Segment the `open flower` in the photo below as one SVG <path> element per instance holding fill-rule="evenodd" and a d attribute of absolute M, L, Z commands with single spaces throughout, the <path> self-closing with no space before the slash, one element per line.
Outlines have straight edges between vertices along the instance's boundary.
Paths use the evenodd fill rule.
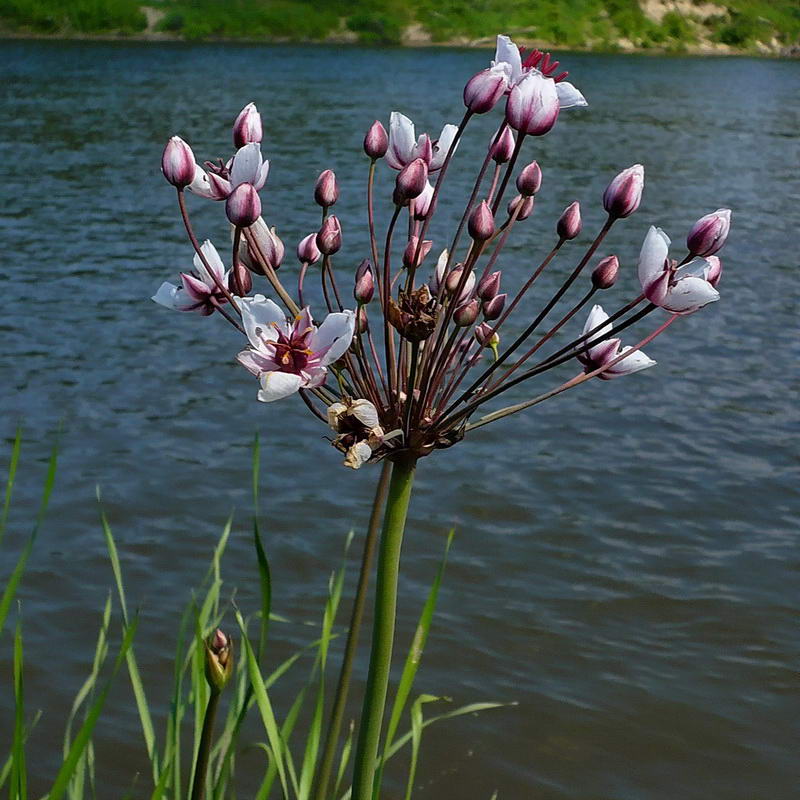
<path fill-rule="evenodd" d="M 199 255 L 195 254 L 193 264 L 195 269 L 194 273 L 181 273 L 182 287 L 164 281 L 152 299 L 157 303 L 173 310 L 188 312 L 193 311 L 207 316 L 213 313 L 216 307 L 228 301 L 205 266 Z M 211 270 L 220 282 L 227 288 L 229 277 L 215 246 L 207 239 L 201 246 L 201 250 Z"/>
<path fill-rule="evenodd" d="M 590 346 L 588 350 L 577 355 L 578 360 L 583 364 L 587 373 L 594 371 L 613 361 L 621 355 L 631 350 L 631 347 L 621 347 L 621 340 L 617 338 L 598 341 L 608 334 L 611 329 L 610 322 L 598 330 L 589 341 L 595 343 Z M 609 380 L 637 372 L 653 366 L 657 363 L 638 349 L 597 376 L 602 379 Z M 583 335 L 587 334 L 608 320 L 609 316 L 600 305 L 594 305 L 584 325 Z"/>
<path fill-rule="evenodd" d="M 418 158 L 422 158 L 428 166 L 428 172 L 434 172 L 440 169 L 451 146 L 457 131 L 457 126 L 450 124 L 444 126 L 438 140 L 432 141 L 427 133 L 423 134 L 417 140 L 414 124 L 408 117 L 396 111 L 391 114 L 390 120 L 389 143 L 386 159 L 390 167 L 399 170 L 406 166 Z"/>
<path fill-rule="evenodd" d="M 290 395 L 302 388 L 318 387 L 325 381 L 328 366 L 342 356 L 350 345 L 355 328 L 355 313 L 349 310 L 329 314 L 319 328 L 314 324 L 309 309 L 305 308 L 291 321 L 287 320 L 283 312 L 276 303 L 260 294 L 238 300 L 242 314 L 242 322 L 251 347 L 239 353 L 237 358 L 242 365 L 259 378 L 261 387 L 257 398 L 263 402 L 270 402 Z"/>
<path fill-rule="evenodd" d="M 226 200 L 236 188 L 243 184 L 250 184 L 257 192 L 264 187 L 268 176 L 270 164 L 268 160 L 263 159 L 259 143 L 254 142 L 241 146 L 230 163 L 228 168 L 220 168 L 220 172 L 213 172 L 207 173 L 198 167 L 193 183 L 188 188 L 194 193 L 207 198 L 217 200 Z"/>
<path fill-rule="evenodd" d="M 492 67 L 505 66 L 509 77 L 508 92 L 528 75 L 537 74 L 554 83 L 560 108 L 584 107 L 588 104 L 581 92 L 572 84 L 564 80 L 568 73 L 564 72 L 554 75 L 559 63 L 550 61 L 550 56 L 535 50 L 529 55 L 523 64 L 520 48 L 507 35 L 498 35 L 497 40 L 495 58 L 492 62 Z"/>
<path fill-rule="evenodd" d="M 681 268 L 668 258 L 670 239 L 661 229 L 651 226 L 641 248 L 638 266 L 638 273 L 644 294 L 650 302 L 676 314 L 686 315 L 694 312 L 708 304 L 717 301 L 720 296 L 709 279 L 714 277 L 715 266 L 704 258 L 696 258 Z"/>

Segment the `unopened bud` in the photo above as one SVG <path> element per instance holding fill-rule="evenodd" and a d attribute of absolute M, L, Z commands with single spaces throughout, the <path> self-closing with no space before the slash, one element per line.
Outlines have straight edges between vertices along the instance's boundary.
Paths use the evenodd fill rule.
<path fill-rule="evenodd" d="M 495 320 L 502 314 L 507 297 L 506 293 L 498 294 L 490 300 L 483 302 L 482 307 L 483 315 L 486 320 Z"/>
<path fill-rule="evenodd" d="M 225 688 L 233 673 L 233 641 L 218 628 L 205 642 L 205 675 L 210 688 L 213 693 L 218 694 Z"/>
<path fill-rule="evenodd" d="M 524 197 L 529 197 L 534 195 L 539 191 L 542 181 L 542 174 L 541 169 L 535 160 L 522 169 L 516 180 L 516 186 L 520 194 Z"/>
<path fill-rule="evenodd" d="M 324 220 L 315 240 L 318 250 L 325 255 L 331 255 L 335 253 L 340 249 L 342 240 L 342 232 L 340 223 L 335 215 L 331 215 Z"/>
<path fill-rule="evenodd" d="M 243 297 L 251 291 L 253 283 L 250 271 L 246 268 L 245 264 L 237 259 L 233 265 L 229 275 L 229 285 L 228 287 L 232 294 Z"/>
<path fill-rule="evenodd" d="M 575 201 L 566 208 L 560 217 L 557 223 L 557 233 L 560 239 L 567 240 L 571 240 L 575 238 L 580 234 L 582 227 L 582 221 L 579 202 Z"/>
<path fill-rule="evenodd" d="M 461 327 L 470 327 L 476 320 L 480 310 L 480 303 L 476 297 L 470 301 L 456 308 L 453 317 L 456 326 Z"/>
<path fill-rule="evenodd" d="M 372 159 L 380 159 L 385 155 L 388 149 L 388 136 L 384 127 L 381 122 L 376 120 L 369 129 L 365 137 L 363 146 L 366 154 Z"/>
<path fill-rule="evenodd" d="M 226 200 L 226 213 L 230 222 L 237 227 L 249 227 L 261 216 L 261 202 L 258 194 L 253 185 L 249 183 L 242 183 L 233 190 Z"/>
<path fill-rule="evenodd" d="M 317 234 L 313 233 L 303 238 L 297 246 L 297 258 L 301 263 L 310 264 L 316 263 L 319 259 L 321 255 L 316 243 Z"/>
<path fill-rule="evenodd" d="M 722 272 L 722 264 L 720 258 L 714 255 L 706 257 L 709 266 L 707 267 L 704 278 L 715 288 L 716 288 L 720 281 Z"/>
<path fill-rule="evenodd" d="M 421 247 L 419 244 L 419 238 L 416 236 L 411 236 L 404 251 L 402 260 L 403 266 L 407 269 L 413 268 L 416 269 L 420 266 L 430 251 L 432 246 L 432 240 L 423 240 Z"/>
<path fill-rule="evenodd" d="M 644 169 L 642 165 L 637 164 L 624 170 L 613 179 L 604 192 L 603 199 L 604 208 L 612 219 L 626 218 L 636 211 L 640 204 L 644 183 Z"/>
<path fill-rule="evenodd" d="M 399 206 L 406 206 L 413 199 L 420 195 L 425 188 L 428 176 L 428 166 L 422 158 L 417 158 L 402 169 L 397 176 L 393 197 L 394 203 Z"/>
<path fill-rule="evenodd" d="M 527 219 L 533 212 L 535 205 L 535 200 L 534 196 L 526 197 L 517 194 L 509 203 L 507 207 L 507 212 L 510 218 L 514 215 L 515 210 L 519 209 L 516 214 L 516 220 L 521 221 Z"/>
<path fill-rule="evenodd" d="M 705 257 L 713 255 L 721 249 L 727 240 L 730 228 L 731 209 L 719 209 L 714 212 L 701 217 L 692 227 L 687 237 L 687 247 L 691 255 Z"/>
<path fill-rule="evenodd" d="M 591 277 L 592 282 L 595 288 L 603 290 L 612 287 L 615 283 L 617 279 L 619 268 L 619 262 L 616 255 L 611 255 L 601 260 L 595 268 Z"/>
<path fill-rule="evenodd" d="M 493 325 L 487 322 L 483 322 L 475 328 L 474 333 L 475 338 L 479 345 L 486 347 L 496 348 L 500 340 L 499 335 L 495 332 L 493 332 Z"/>
<path fill-rule="evenodd" d="M 233 138 L 234 146 L 238 149 L 250 143 L 261 143 L 263 134 L 261 117 L 254 103 L 251 102 L 243 108 L 237 117 L 233 125 Z"/>
<path fill-rule="evenodd" d="M 197 168 L 194 155 L 189 145 L 178 136 L 173 136 L 169 140 L 162 154 L 161 168 L 166 180 L 178 189 L 183 189 L 193 182 Z"/>
<path fill-rule="evenodd" d="M 481 71 L 472 77 L 467 83 L 463 92 L 464 105 L 473 113 L 480 114 L 490 111 L 504 94 L 508 86 L 508 82 L 505 71 L 499 65 Z"/>
<path fill-rule="evenodd" d="M 354 296 L 355 300 L 360 304 L 365 304 L 370 302 L 374 294 L 375 283 L 370 260 L 364 259 L 357 269 L 355 277 Z"/>
<path fill-rule="evenodd" d="M 495 271 L 483 277 L 478 284 L 476 294 L 482 301 L 490 300 L 498 294 L 502 275 L 501 271 Z"/>
<path fill-rule="evenodd" d="M 499 138 L 493 141 L 490 147 L 490 157 L 498 164 L 502 164 L 508 162 L 512 157 L 515 146 L 515 141 L 511 127 L 506 126 Z"/>
<path fill-rule="evenodd" d="M 484 200 L 474 209 L 469 218 L 468 225 L 468 230 L 471 237 L 477 241 L 485 241 L 491 238 L 494 233 L 495 229 L 494 217 L 488 203 Z"/>
<path fill-rule="evenodd" d="M 326 168 L 319 176 L 316 182 L 314 190 L 314 196 L 315 202 L 323 208 L 327 208 L 335 204 L 339 196 L 339 189 L 335 174 L 332 170 Z"/>
<path fill-rule="evenodd" d="M 413 215 L 415 220 L 422 221 L 432 214 L 435 209 L 435 204 L 432 208 L 434 188 L 428 180 L 421 194 L 415 198 L 413 206 Z"/>

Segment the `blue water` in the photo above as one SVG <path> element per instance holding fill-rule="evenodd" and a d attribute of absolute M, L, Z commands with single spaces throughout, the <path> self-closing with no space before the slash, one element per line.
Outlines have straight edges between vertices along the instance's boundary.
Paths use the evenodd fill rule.
<path fill-rule="evenodd" d="M 418 773 L 419 798 L 499 798 L 788 800 L 797 796 L 800 679 L 797 416 L 800 61 L 581 55 L 563 58 L 591 108 L 564 113 L 555 131 L 525 149 L 542 164 L 545 179 L 534 216 L 515 230 L 501 262 L 507 287 L 517 286 L 551 246 L 553 221 L 569 201 L 582 201 L 586 242 L 602 222 L 601 191 L 618 169 L 640 161 L 647 169 L 642 209 L 614 229 L 603 250 L 619 254 L 623 270 L 609 307 L 638 293 L 634 259 L 649 224 L 663 226 L 678 244 L 695 218 L 722 205 L 735 209 L 719 303 L 677 323 L 647 349 L 659 366 L 624 380 L 591 383 L 477 433 L 420 464 L 404 552 L 399 637 L 407 644 L 450 526 L 458 530 L 417 688 L 462 703 L 491 699 L 519 705 L 429 728 Z M 161 147 L 171 133 L 181 133 L 204 158 L 229 153 L 229 121 L 252 99 L 265 118 L 264 151 L 272 161 L 264 214 L 288 244 L 284 274 L 294 274 L 293 245 L 318 223 L 310 187 L 321 168 L 335 168 L 343 190 L 338 209 L 346 230 L 340 273 L 365 255 L 363 132 L 397 108 L 434 133 L 461 117 L 460 87 L 489 55 L 479 51 L 211 45 L 46 43 L 0 44 L 0 158 L 5 165 L 0 228 L 5 315 L 0 321 L 1 434 L 9 444 L 19 422 L 26 428 L 23 458 L 9 532 L 0 552 L 0 575 L 8 575 L 29 527 L 49 447 L 61 427 L 61 468 L 50 512 L 22 588 L 28 708 L 45 711 L 30 740 L 31 791 L 44 792 L 58 767 L 63 726 L 73 697 L 88 671 L 103 603 L 113 581 L 99 524 L 94 485 L 99 484 L 120 549 L 131 605 L 141 608 L 139 663 L 160 730 L 170 689 L 170 659 L 178 618 L 232 508 L 239 509 L 224 564 L 225 588 L 247 612 L 256 609 L 258 587 L 248 524 L 250 446 L 257 430 L 263 443 L 265 534 L 273 568 L 275 610 L 296 622 L 274 627 L 275 660 L 309 637 L 304 621 L 316 620 L 347 530 L 364 531 L 376 467 L 350 473 L 298 398 L 268 407 L 255 402 L 256 382 L 232 361 L 240 340 L 222 321 L 172 314 L 148 300 L 160 283 L 188 266 L 191 255 L 169 190 L 158 170 Z M 139 775 L 134 796 L 149 796 L 144 750 L 129 688 L 120 678 L 96 737 L 100 797 L 120 797 Z M 438 253 L 496 122 L 482 117 L 460 148 L 433 233 Z M 10 636 L 0 641 L 0 754 L 11 741 Z M 191 208 L 198 230 L 222 244 L 229 234 L 220 207 L 195 199 Z M 581 251 L 577 245 L 542 278 L 541 291 L 559 285 Z M 397 762 L 389 798 L 401 795 L 405 763 Z M 241 776 L 242 797 L 253 791 L 256 760 Z M 303 676 L 286 683 L 286 703 Z M 528 394 L 553 386 L 549 374 Z"/>

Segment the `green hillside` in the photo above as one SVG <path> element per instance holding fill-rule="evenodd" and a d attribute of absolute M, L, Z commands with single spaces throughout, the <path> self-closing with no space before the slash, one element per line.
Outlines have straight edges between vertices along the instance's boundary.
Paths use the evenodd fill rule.
<path fill-rule="evenodd" d="M 404 0 L 328 0 L 323 6 L 303 0 L 154 0 L 144 5 L 136 0 L 0 0 L 0 25 L 7 33 L 67 35 L 111 34 L 194 39 L 237 38 L 300 41 L 333 40 L 391 44 L 472 43 L 485 40 L 496 31 L 505 31 L 524 41 L 573 48 L 724 52 L 741 51 L 790 54 L 797 50 L 800 39 L 800 2 L 794 0 L 606 0 L 418 0 L 413 4 Z"/>

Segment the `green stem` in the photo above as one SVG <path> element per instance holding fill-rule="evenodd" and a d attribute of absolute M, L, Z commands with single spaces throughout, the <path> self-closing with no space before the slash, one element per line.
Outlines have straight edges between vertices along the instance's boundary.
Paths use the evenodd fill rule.
<path fill-rule="evenodd" d="M 375 770 L 386 700 L 395 629 L 398 579 L 401 547 L 417 460 L 412 455 L 395 461 L 392 471 L 380 544 L 376 586 L 375 610 L 372 635 L 372 645 L 367 682 L 355 756 L 352 800 L 372 800 Z"/>
<path fill-rule="evenodd" d="M 356 593 L 353 605 L 345 649 L 319 771 L 314 796 L 315 800 L 326 800 L 343 717 L 349 690 L 349 686 L 365 607 L 368 586 L 381 519 L 392 467 L 391 462 L 385 459 L 376 489 L 367 533 L 365 541 Z"/>
<path fill-rule="evenodd" d="M 197 757 L 191 794 L 191 800 L 203 800 L 206 782 L 213 729 L 220 693 L 212 688 L 205 713 Z"/>

